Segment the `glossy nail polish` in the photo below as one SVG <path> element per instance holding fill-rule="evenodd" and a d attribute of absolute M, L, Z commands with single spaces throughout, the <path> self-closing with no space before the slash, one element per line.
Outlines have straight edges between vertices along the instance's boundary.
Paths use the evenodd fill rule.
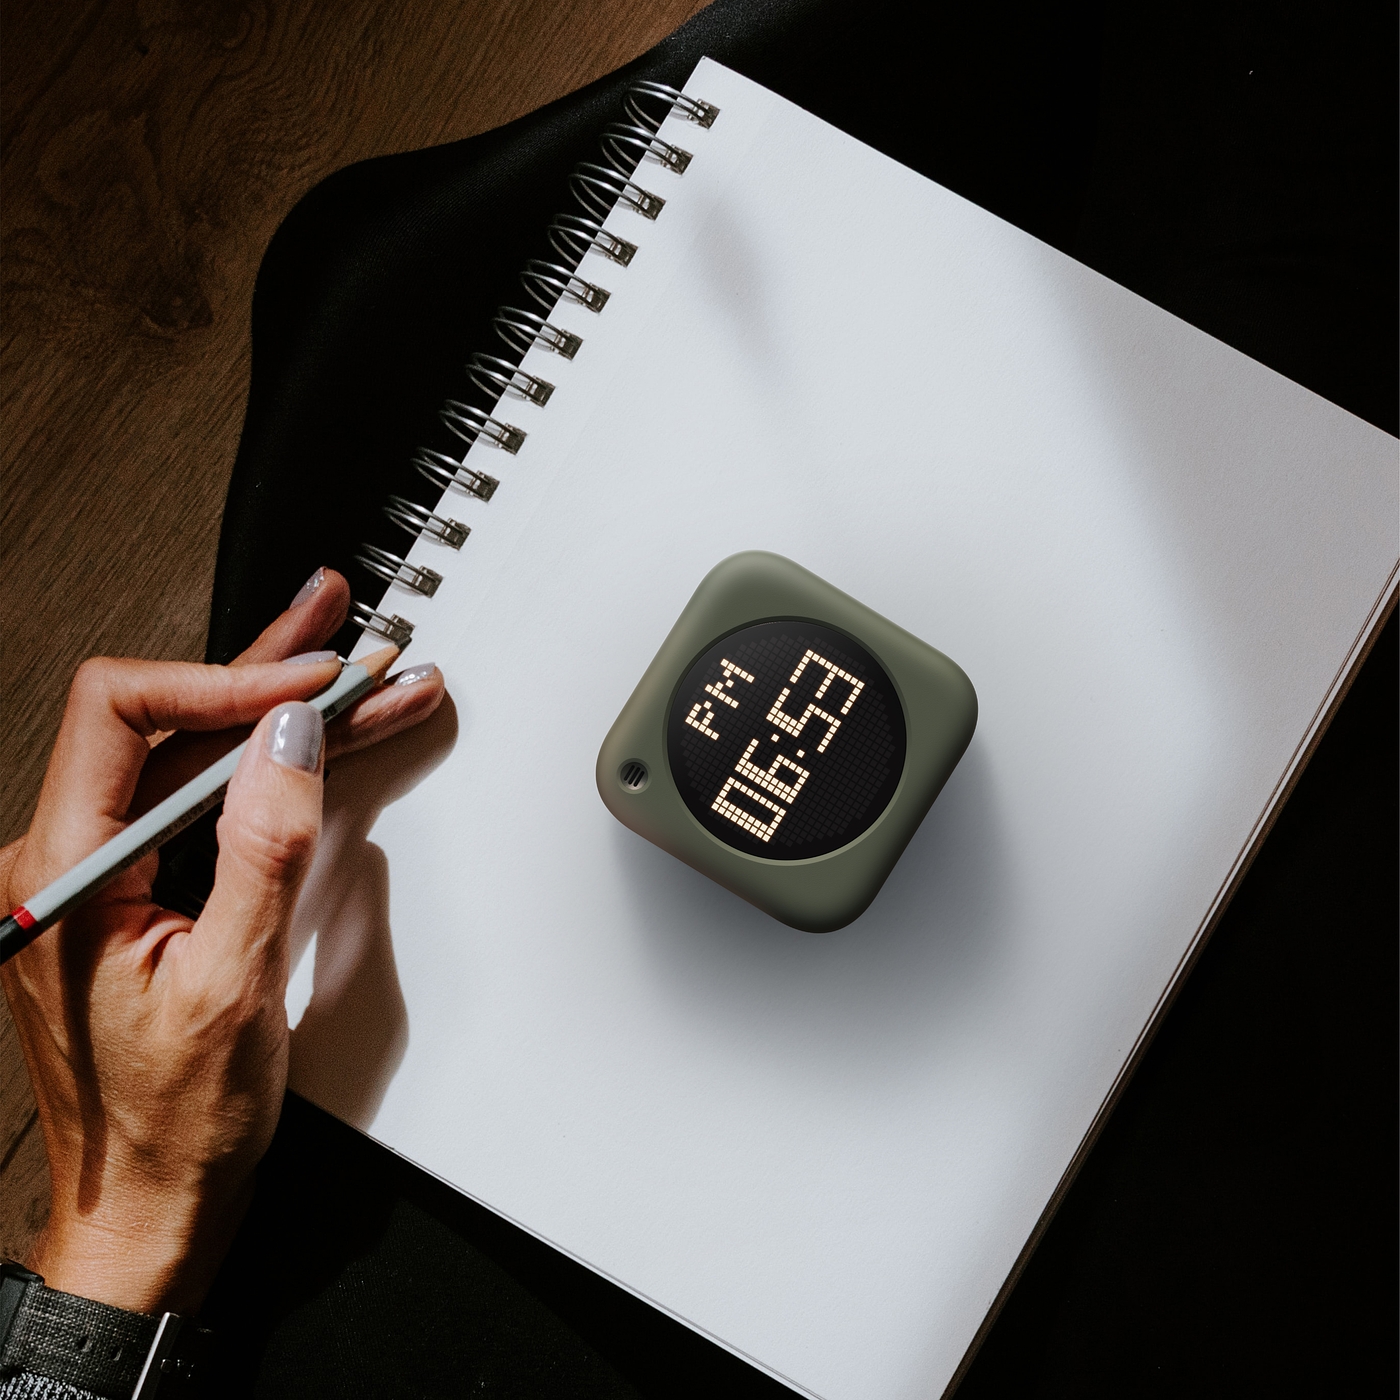
<path fill-rule="evenodd" d="M 310 773 L 315 772 L 319 764 L 324 732 L 324 722 L 319 712 L 311 706 L 301 702 L 290 702 L 278 708 L 273 714 L 267 740 L 269 756 L 278 764 Z"/>
<path fill-rule="evenodd" d="M 300 654 L 284 659 L 283 664 L 299 665 L 316 664 L 325 662 L 334 659 L 338 653 L 332 650 L 320 650 Z"/>
<path fill-rule="evenodd" d="M 411 685 L 430 678 L 436 673 L 437 669 L 434 663 L 422 663 L 410 669 L 405 670 L 396 677 L 394 683 L 397 686 Z"/>
<path fill-rule="evenodd" d="M 321 567 L 316 570 L 304 584 L 289 604 L 289 608 L 296 608 L 310 599 L 314 594 L 318 592 L 325 582 L 326 572 L 325 568 Z"/>

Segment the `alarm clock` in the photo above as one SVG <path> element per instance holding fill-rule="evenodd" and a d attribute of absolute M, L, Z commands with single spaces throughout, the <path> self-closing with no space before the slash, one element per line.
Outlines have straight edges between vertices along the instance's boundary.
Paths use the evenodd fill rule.
<path fill-rule="evenodd" d="M 957 663 L 804 568 L 776 554 L 754 551 L 726 558 L 703 579 L 612 726 L 600 749 L 595 778 L 604 804 L 621 823 L 785 924 L 813 933 L 844 927 L 868 908 L 966 749 L 976 725 L 977 699 L 972 684 Z"/>

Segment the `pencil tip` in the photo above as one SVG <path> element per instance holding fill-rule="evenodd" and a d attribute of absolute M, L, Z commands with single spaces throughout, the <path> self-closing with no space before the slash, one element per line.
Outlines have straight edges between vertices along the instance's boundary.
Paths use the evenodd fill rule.
<path fill-rule="evenodd" d="M 390 668 L 400 655 L 400 647 L 390 645 L 364 658 L 360 662 L 375 680 L 382 680 Z"/>

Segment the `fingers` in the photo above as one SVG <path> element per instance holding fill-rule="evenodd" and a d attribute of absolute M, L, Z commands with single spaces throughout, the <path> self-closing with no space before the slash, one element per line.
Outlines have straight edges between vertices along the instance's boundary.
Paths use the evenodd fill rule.
<path fill-rule="evenodd" d="M 236 667 L 280 661 L 318 651 L 333 637 L 346 620 L 351 590 L 341 574 L 321 566 L 313 573 L 284 611 L 259 636 L 252 645 L 229 664 Z M 152 736 L 151 745 L 159 750 L 144 769 L 131 812 L 138 816 L 249 736 L 247 728 L 237 728 L 216 735 L 162 730 Z"/>
<path fill-rule="evenodd" d="M 264 630 L 257 640 L 231 664 L 236 666 L 277 661 L 323 647 L 345 622 L 350 602 L 350 589 L 344 577 L 335 571 L 323 567 L 315 571 L 282 614 Z"/>
<path fill-rule="evenodd" d="M 290 662 L 227 667 L 196 664 L 101 658 L 84 662 L 75 678 L 63 724 L 74 736 L 86 739 L 85 752 L 91 757 L 93 742 L 120 728 L 141 738 L 162 729 L 212 731 L 259 721 L 272 705 L 287 699 L 301 699 L 327 687 L 340 672 L 340 663 L 333 652 L 314 652 Z"/>
<path fill-rule="evenodd" d="M 445 692 L 441 673 L 429 663 L 407 668 L 332 724 L 327 734 L 327 759 L 372 745 L 417 724 L 433 713 Z M 335 571 L 322 566 L 313 573 L 285 611 L 231 664 L 236 667 L 283 659 L 324 646 L 344 624 L 351 596 L 346 579 Z M 136 811 L 152 805 L 246 737 L 242 731 L 216 737 L 182 734 L 163 744 L 143 776 Z"/>
<path fill-rule="evenodd" d="M 128 813 L 148 751 L 146 737 L 155 730 L 179 728 L 214 730 L 255 722 L 281 700 L 304 700 L 329 684 L 339 671 L 334 658 L 306 665 L 286 664 L 252 665 L 235 669 L 187 664 L 102 659 L 84 663 L 75 678 L 16 877 L 26 897 L 97 848 L 119 830 Z"/>
<path fill-rule="evenodd" d="M 295 666 L 273 663 L 315 652 L 343 625 L 350 601 L 346 579 L 332 570 L 318 569 L 285 611 L 230 668 L 104 659 L 85 663 L 76 675 L 21 863 L 16 866 L 14 884 L 26 897 L 115 835 L 124 821 L 150 808 L 243 739 L 251 725 L 280 701 L 308 699 L 335 679 L 338 664 L 332 655 Z M 423 721 L 436 709 L 444 694 L 443 678 L 434 666 L 411 666 L 332 725 L 327 749 L 333 756 L 363 748 Z"/>
<path fill-rule="evenodd" d="M 318 711 L 302 702 L 280 705 L 257 726 L 228 789 L 218 829 L 219 853 L 213 890 L 193 933 L 196 941 L 217 964 L 247 972 L 247 959 L 262 957 L 278 976 L 285 977 L 286 936 L 300 889 L 316 847 L 321 821 L 324 726 Z"/>
<path fill-rule="evenodd" d="M 330 724 L 326 737 L 326 761 L 385 740 L 427 719 L 436 710 L 446 692 L 442 674 L 432 662 L 406 668 Z M 144 768 L 128 814 L 133 817 L 142 814 L 245 739 L 250 731 L 242 728 L 213 733 L 180 732 L 172 737 L 154 753 Z"/>
<path fill-rule="evenodd" d="M 446 694 L 442 673 L 431 663 L 421 663 L 404 669 L 337 719 L 328 728 L 326 738 L 326 761 L 385 740 L 429 718 Z M 144 768 L 127 813 L 132 817 L 142 814 L 248 737 L 249 729 L 240 728 L 214 733 L 181 732 L 172 736 L 154 752 Z"/>
<path fill-rule="evenodd" d="M 331 724 L 327 732 L 327 760 L 382 741 L 427 719 L 442 701 L 445 692 L 444 677 L 435 665 L 429 662 L 405 668 Z"/>
<path fill-rule="evenodd" d="M 349 585 L 339 573 L 322 567 L 317 569 L 302 587 L 284 612 L 262 632 L 253 644 L 229 664 L 236 666 L 280 661 L 320 650 L 341 627 L 347 615 L 350 599 Z M 169 740 L 172 730 L 154 732 L 149 741 L 153 748 Z M 207 743 L 203 747 L 212 760 L 247 736 L 242 734 L 216 753 Z M 184 765 L 190 772 L 199 771 Z"/>

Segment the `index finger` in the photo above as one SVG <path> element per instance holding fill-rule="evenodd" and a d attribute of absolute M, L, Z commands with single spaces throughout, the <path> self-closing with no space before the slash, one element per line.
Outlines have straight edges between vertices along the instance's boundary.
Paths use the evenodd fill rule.
<path fill-rule="evenodd" d="M 344 577 L 336 571 L 323 567 L 314 572 L 288 606 L 231 665 L 238 666 L 277 661 L 322 647 L 343 625 L 349 610 L 350 588 Z"/>
<path fill-rule="evenodd" d="M 258 664 L 230 668 L 181 663 L 101 659 L 85 662 L 75 677 L 25 847 L 22 870 L 14 873 L 30 894 L 88 855 L 122 828 L 147 754 L 147 736 L 160 729 L 217 730 L 254 723 L 282 700 L 306 700 L 332 682 L 340 669 L 336 659 L 302 665 Z"/>

